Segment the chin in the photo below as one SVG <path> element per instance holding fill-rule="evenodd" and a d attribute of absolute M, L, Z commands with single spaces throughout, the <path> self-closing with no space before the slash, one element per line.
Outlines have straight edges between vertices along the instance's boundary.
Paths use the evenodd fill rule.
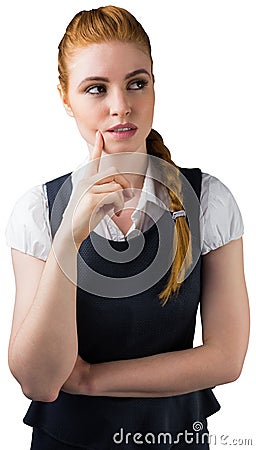
<path fill-rule="evenodd" d="M 104 149 L 105 153 L 110 154 L 116 153 L 131 152 L 133 153 L 138 152 L 146 152 L 146 139 L 142 141 L 140 140 L 136 142 L 132 140 L 122 141 L 111 142 L 111 143 L 105 141 Z"/>
<path fill-rule="evenodd" d="M 126 143 L 126 146 L 124 143 L 120 144 L 120 143 L 117 145 L 105 145 L 103 151 L 107 154 L 114 154 L 128 152 L 134 152 L 138 151 L 138 147 L 132 146 L 131 145 L 131 144 Z"/>

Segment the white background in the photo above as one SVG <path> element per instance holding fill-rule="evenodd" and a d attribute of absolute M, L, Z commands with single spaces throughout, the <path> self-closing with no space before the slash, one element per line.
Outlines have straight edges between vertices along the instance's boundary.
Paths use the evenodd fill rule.
<path fill-rule="evenodd" d="M 209 418 L 210 433 L 216 434 L 217 444 L 211 447 L 217 450 L 225 448 L 220 435 L 230 435 L 226 443 L 231 448 L 247 449 L 256 447 L 255 416 L 255 273 L 254 251 L 255 247 L 255 170 L 253 159 L 256 148 L 255 126 L 256 122 L 256 64 L 255 55 L 256 33 L 256 2 L 252 0 L 179 0 L 159 1 L 114 1 L 114 5 L 126 7 L 140 20 L 151 38 L 156 82 L 156 105 L 154 127 L 162 134 L 175 162 L 184 167 L 197 167 L 216 176 L 230 188 L 236 199 L 243 215 L 245 227 L 244 246 L 246 276 L 251 305 L 252 326 L 249 350 L 241 377 L 234 383 L 215 388 L 214 392 L 222 406 L 221 411 Z M 80 136 L 72 119 L 66 115 L 60 103 L 57 91 L 57 47 L 67 24 L 76 12 L 112 3 L 103 1 L 80 1 L 60 0 L 37 2 L 31 0 L 11 1 L 1 3 L 1 159 L 1 303 L 0 325 L 1 337 L 1 423 L 0 446 L 6 450 L 29 450 L 31 430 L 21 422 L 29 403 L 7 368 L 7 350 L 14 299 L 14 280 L 11 267 L 10 252 L 5 243 L 4 230 L 14 202 L 29 188 L 74 169 L 83 159 L 86 147 Z M 254 445 L 234 445 L 231 439 L 252 439 Z"/>

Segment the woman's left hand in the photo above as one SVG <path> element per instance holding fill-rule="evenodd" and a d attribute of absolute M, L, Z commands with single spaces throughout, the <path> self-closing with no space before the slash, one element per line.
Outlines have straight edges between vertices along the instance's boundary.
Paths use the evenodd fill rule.
<path fill-rule="evenodd" d="M 72 371 L 69 377 L 64 384 L 61 389 L 63 391 L 70 394 L 77 395 L 89 395 L 89 374 L 91 365 L 85 361 L 78 355 L 76 362 Z"/>

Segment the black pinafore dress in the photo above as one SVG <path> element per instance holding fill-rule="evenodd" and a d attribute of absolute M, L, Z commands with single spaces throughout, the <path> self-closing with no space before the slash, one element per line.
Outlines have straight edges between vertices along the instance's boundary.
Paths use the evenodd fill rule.
<path fill-rule="evenodd" d="M 124 241 L 115 241 L 104 238 L 93 231 L 82 244 L 79 250 L 77 300 L 77 325 L 79 348 L 79 355 L 90 364 L 110 361 L 139 358 L 161 353 L 176 351 L 192 348 L 195 329 L 196 317 L 201 291 L 201 256 L 195 264 L 193 270 L 183 283 L 177 296 L 171 297 L 165 306 L 161 306 L 158 296 L 166 284 L 169 277 L 174 224 L 170 211 L 165 211 L 158 221 L 145 232 L 137 234 Z M 92 450 L 131 450 L 140 448 L 162 450 L 171 449 L 170 440 L 166 439 L 168 433 L 174 435 L 192 426 L 196 421 L 202 421 L 219 410 L 220 406 L 210 388 L 186 394 L 160 398 L 98 397 L 67 394 L 61 391 L 57 399 L 50 403 L 32 401 L 24 419 L 24 423 L 45 432 L 58 441 L 74 447 Z M 69 174 L 46 183 L 53 237 L 57 230 L 72 191 L 71 175 Z M 194 189 L 197 199 L 200 200 L 201 180 L 201 171 L 197 169 L 180 169 Z M 141 434 L 140 443 L 136 443 L 137 433 Z M 54 205 L 55 217 L 51 217 Z"/>

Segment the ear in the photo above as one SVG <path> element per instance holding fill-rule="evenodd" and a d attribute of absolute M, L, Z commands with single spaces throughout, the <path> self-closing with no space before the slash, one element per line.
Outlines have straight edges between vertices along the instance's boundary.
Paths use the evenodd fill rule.
<path fill-rule="evenodd" d="M 72 109 L 69 103 L 67 95 L 63 92 L 63 90 L 60 84 L 58 84 L 57 87 L 58 91 L 60 95 L 61 100 L 66 111 L 69 116 L 74 117 Z"/>

